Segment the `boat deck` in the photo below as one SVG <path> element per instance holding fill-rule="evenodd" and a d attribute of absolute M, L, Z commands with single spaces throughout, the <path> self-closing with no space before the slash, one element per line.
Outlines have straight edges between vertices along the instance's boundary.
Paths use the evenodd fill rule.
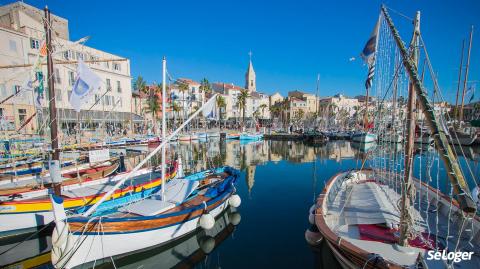
<path fill-rule="evenodd" d="M 413 221 L 412 229 L 416 237 L 409 239 L 410 247 L 405 248 L 395 244 L 399 234 L 398 229 L 400 217 L 398 206 L 401 198 L 400 191 L 401 176 L 393 177 L 368 171 L 356 173 L 354 177 L 347 177 L 347 173 L 340 174 L 332 185 L 323 205 L 324 218 L 329 228 L 342 239 L 368 252 L 377 254 L 400 265 L 409 266 L 415 265 L 420 252 L 424 258 L 424 262 L 431 268 L 444 268 L 446 264 L 442 261 L 427 260 L 427 251 L 438 244 L 439 248 L 449 251 L 475 252 L 472 256 L 472 260 L 455 263 L 455 268 L 479 268 L 480 264 L 480 232 L 480 225 L 478 219 L 466 218 L 464 224 L 456 208 L 432 189 L 415 181 L 416 199 L 410 211 Z"/>

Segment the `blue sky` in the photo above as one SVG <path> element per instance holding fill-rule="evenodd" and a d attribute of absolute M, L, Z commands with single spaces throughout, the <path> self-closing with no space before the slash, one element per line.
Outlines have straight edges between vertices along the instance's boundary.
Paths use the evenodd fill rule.
<path fill-rule="evenodd" d="M 149 82 L 161 80 L 161 61 L 163 54 L 167 57 L 169 71 L 173 77 L 187 77 L 198 80 L 206 76 L 211 82 L 220 81 L 243 85 L 245 72 L 248 64 L 248 52 L 252 50 L 254 67 L 257 75 L 257 89 L 270 94 L 278 91 L 284 95 L 290 90 L 297 89 L 314 92 L 317 72 L 321 75 L 320 90 L 322 96 L 343 93 L 351 96 L 362 94 L 366 69 L 358 56 L 369 36 L 379 12 L 381 1 L 306 1 L 302 0 L 288 1 L 181 1 L 92 1 L 28 0 L 24 1 L 40 8 L 47 4 L 53 13 L 68 19 L 72 41 L 87 35 L 91 37 L 87 45 L 130 58 L 132 76 L 142 75 Z M 454 101 L 462 38 L 467 38 L 472 24 L 477 27 L 474 36 L 469 80 L 480 80 L 480 1 L 438 1 L 404 0 L 384 2 L 391 8 L 412 17 L 417 9 L 422 12 L 422 31 L 434 67 L 438 73 L 441 88 L 445 97 Z M 402 28 L 401 33 L 404 40 L 409 40 L 411 33 L 406 20 L 391 12 L 394 21 Z M 13 1 L 0 1 L 1 5 Z M 356 61 L 348 61 L 352 57 L 356 57 Z"/>

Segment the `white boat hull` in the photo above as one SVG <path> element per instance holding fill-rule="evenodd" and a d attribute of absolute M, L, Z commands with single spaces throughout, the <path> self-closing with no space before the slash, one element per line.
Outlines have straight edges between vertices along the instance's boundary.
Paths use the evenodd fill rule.
<path fill-rule="evenodd" d="M 377 135 L 370 133 L 363 133 L 361 134 L 357 134 L 353 135 L 352 140 L 352 141 L 360 143 L 371 143 L 376 142 L 377 138 Z"/>
<path fill-rule="evenodd" d="M 199 227 L 199 216 L 186 222 L 163 228 L 153 230 L 138 232 L 97 236 L 93 235 L 86 236 L 82 235 L 69 234 L 69 241 L 74 242 L 81 242 L 74 254 L 63 267 L 70 268 L 105 258 L 111 257 L 167 243 L 171 241 L 195 230 Z M 228 198 L 222 204 L 210 211 L 210 213 L 214 218 L 221 214 L 228 206 Z"/>

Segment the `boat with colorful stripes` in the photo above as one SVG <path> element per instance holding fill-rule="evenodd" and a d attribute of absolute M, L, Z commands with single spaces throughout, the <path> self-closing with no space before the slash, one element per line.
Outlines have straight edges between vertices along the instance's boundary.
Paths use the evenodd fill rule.
<path fill-rule="evenodd" d="M 0 237 L 27 232 L 51 223 L 53 219 L 52 204 L 48 196 L 48 191 L 44 190 L 40 190 L 38 194 L 30 193 L 34 198 L 25 199 L 12 197 L 6 200 L 0 201 L 0 233 Z M 160 190 L 162 182 L 162 177 L 158 169 L 140 169 L 131 175 L 131 179 L 123 184 L 121 188 L 115 190 L 109 199 L 101 205 L 100 211 L 104 209 L 106 210 L 112 206 L 137 200 Z M 112 189 L 116 183 L 124 177 L 126 172 L 112 177 L 105 178 L 99 181 L 87 182 L 81 185 L 62 186 L 62 198 L 64 201 L 64 207 L 72 213 L 85 211 L 92 205 L 96 203 L 105 193 Z M 177 163 L 170 165 L 166 172 L 166 179 L 169 180 L 176 176 L 177 168 Z"/>
<path fill-rule="evenodd" d="M 198 228 L 211 229 L 215 223 L 214 219 L 230 206 L 237 208 L 240 204 L 240 198 L 236 193 L 235 184 L 240 172 L 228 166 L 193 174 L 184 178 L 177 178 L 167 183 L 164 196 L 156 195 L 118 208 L 113 212 L 100 218 L 79 216 L 66 219 L 62 206 L 64 202 L 57 197 L 52 197 L 56 220 L 56 226 L 53 232 L 52 264 L 57 268 L 70 268 L 105 258 L 112 257 L 155 246 L 165 244 L 194 231 Z"/>

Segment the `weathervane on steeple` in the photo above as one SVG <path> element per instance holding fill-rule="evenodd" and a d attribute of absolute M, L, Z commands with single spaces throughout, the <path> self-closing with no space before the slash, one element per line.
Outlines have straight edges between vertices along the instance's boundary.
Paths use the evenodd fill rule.
<path fill-rule="evenodd" d="M 249 56 L 250 62 L 252 59 L 252 54 L 251 49 L 248 54 Z"/>

